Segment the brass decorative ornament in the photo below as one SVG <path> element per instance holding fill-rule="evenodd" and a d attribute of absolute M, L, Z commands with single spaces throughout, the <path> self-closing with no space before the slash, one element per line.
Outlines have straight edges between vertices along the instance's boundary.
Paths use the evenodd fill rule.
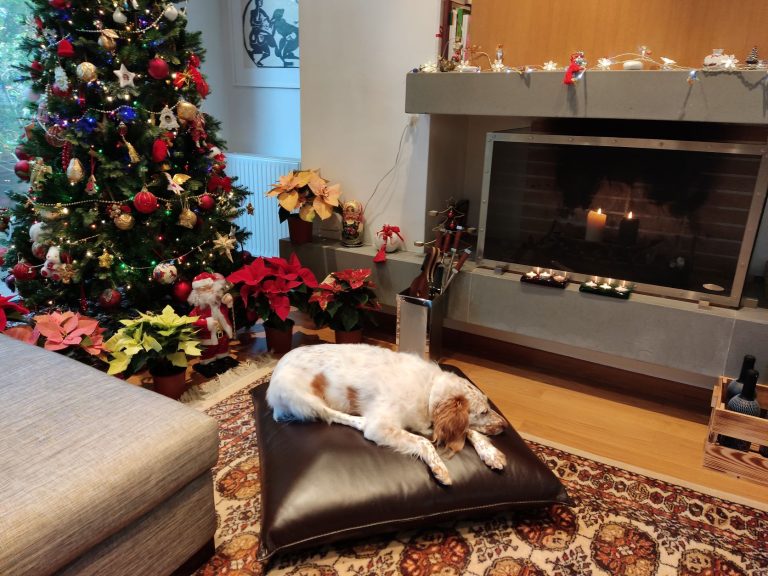
<path fill-rule="evenodd" d="M 76 70 L 76 74 L 78 79 L 83 82 L 91 82 L 96 80 L 98 76 L 97 67 L 93 64 L 89 62 L 82 62 L 77 66 Z"/>
<path fill-rule="evenodd" d="M 117 216 L 114 220 L 115 226 L 119 229 L 125 231 L 132 229 L 135 224 L 135 218 L 130 214 L 124 213 Z"/>
<path fill-rule="evenodd" d="M 195 225 L 197 221 L 197 215 L 193 211 L 188 208 L 183 208 L 179 216 L 178 224 L 187 228 L 192 229 Z"/>

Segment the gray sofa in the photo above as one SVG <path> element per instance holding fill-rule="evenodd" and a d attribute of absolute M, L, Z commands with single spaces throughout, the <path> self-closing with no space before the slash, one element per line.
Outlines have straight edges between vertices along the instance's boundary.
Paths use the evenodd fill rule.
<path fill-rule="evenodd" d="M 170 574 L 211 553 L 216 522 L 210 468 L 216 463 L 218 452 L 217 424 L 213 419 L 157 394 L 119 380 L 59 354 L 18 342 L 0 334 L 0 575 L 88 574 L 145 576 Z"/>

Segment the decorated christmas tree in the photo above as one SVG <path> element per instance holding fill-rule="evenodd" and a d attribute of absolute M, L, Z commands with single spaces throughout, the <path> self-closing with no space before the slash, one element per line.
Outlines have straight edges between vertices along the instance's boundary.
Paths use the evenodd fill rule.
<path fill-rule="evenodd" d="M 220 123 L 197 108 L 210 89 L 199 68 L 204 54 L 200 34 L 187 31 L 185 9 L 165 0 L 29 0 L 28 30 L 22 46 L 30 61 L 17 67 L 31 84 L 33 96 L 28 104 L 34 120 L 28 124 L 17 152 L 16 174 L 30 183 L 27 191 L 10 194 L 16 204 L 12 211 L 12 234 L 5 263 L 29 309 L 54 307 L 115 313 L 120 309 L 159 310 L 170 301 L 186 302 L 193 278 L 202 271 L 232 272 L 242 255 L 236 250 L 248 234 L 234 224 L 247 193 L 227 176 L 223 142 L 216 136 Z"/>

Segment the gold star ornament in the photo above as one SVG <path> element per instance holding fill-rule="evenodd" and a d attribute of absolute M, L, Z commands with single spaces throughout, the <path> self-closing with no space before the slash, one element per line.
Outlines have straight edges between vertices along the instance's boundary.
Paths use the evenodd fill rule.
<path fill-rule="evenodd" d="M 236 241 L 234 237 L 230 236 L 224 236 L 217 232 L 216 235 L 216 239 L 213 241 L 214 249 L 218 253 L 226 255 L 230 262 L 234 262 L 230 251 L 236 247 Z"/>
<path fill-rule="evenodd" d="M 109 253 L 104 249 L 102 254 L 98 258 L 99 262 L 99 266 L 103 268 L 110 268 L 114 261 L 114 256 Z"/>

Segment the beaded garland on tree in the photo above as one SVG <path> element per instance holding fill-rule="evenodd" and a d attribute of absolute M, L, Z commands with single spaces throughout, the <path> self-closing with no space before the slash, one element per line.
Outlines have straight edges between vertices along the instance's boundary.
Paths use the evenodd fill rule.
<path fill-rule="evenodd" d="M 159 310 L 177 294 L 167 274 L 152 276 L 157 266 L 178 269 L 178 282 L 184 283 L 206 269 L 228 274 L 233 268 L 232 252 L 249 234 L 233 224 L 248 192 L 227 177 L 223 142 L 217 135 L 219 123 L 199 110 L 199 103 L 211 91 L 199 69 L 204 54 L 200 33 L 187 32 L 186 12 L 168 1 L 134 0 L 118 5 L 108 0 L 29 0 L 33 11 L 27 20 L 28 32 L 20 47 L 30 60 L 16 67 L 31 84 L 30 110 L 36 121 L 27 126 L 19 150 L 25 156 L 16 167 L 17 176 L 31 183 L 28 192 L 11 194 L 14 230 L 4 264 L 9 269 L 18 268 L 16 287 L 30 309 L 52 306 L 83 309 L 101 303 L 102 309 L 114 310 L 115 302 L 142 310 Z M 67 283 L 56 276 L 35 273 L 44 267 L 48 247 L 67 255 Z M 29 239 L 30 226 L 44 224 L 35 243 Z M 106 290 L 122 291 L 122 298 L 103 298 Z M 174 188 L 169 187 L 168 174 L 173 174 Z M 221 249 L 225 237 L 227 250 Z"/>

